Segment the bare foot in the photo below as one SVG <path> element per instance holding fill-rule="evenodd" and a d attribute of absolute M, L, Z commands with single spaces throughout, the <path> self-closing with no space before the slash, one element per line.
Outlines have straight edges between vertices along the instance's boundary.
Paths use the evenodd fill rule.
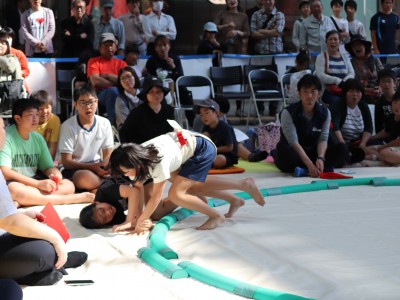
<path fill-rule="evenodd" d="M 243 184 L 244 182 L 244 191 L 245 191 L 250 194 L 255 201 L 255 202 L 261 206 L 263 206 L 265 205 L 265 201 L 261 193 L 255 183 L 254 179 L 252 178 L 247 178 L 242 180 Z"/>
<path fill-rule="evenodd" d="M 220 224 L 221 224 L 225 221 L 225 217 L 223 216 L 218 216 L 220 217 L 210 218 L 205 222 L 205 223 L 195 229 L 199 230 L 211 230 L 215 228 Z"/>
<path fill-rule="evenodd" d="M 79 199 L 83 200 L 82 201 L 82 203 L 90 202 L 90 203 L 94 201 L 95 196 L 96 195 L 90 192 L 83 192 L 81 193 L 80 193 L 74 195 L 79 195 Z"/>
<path fill-rule="evenodd" d="M 245 201 L 243 199 L 239 198 L 237 198 L 235 202 L 231 203 L 228 211 L 224 216 L 227 218 L 231 218 L 236 211 L 245 204 Z"/>

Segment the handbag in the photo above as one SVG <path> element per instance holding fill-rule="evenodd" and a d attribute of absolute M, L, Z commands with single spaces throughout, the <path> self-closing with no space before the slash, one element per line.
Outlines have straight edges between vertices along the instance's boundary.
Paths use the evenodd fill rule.
<path fill-rule="evenodd" d="M 4 81 L 0 82 L 0 111 L 1 113 L 10 112 L 15 101 L 20 98 L 23 91 L 23 80 L 21 79 L 16 79 L 14 80 Z"/>
<path fill-rule="evenodd" d="M 326 84 L 326 90 L 328 90 L 328 92 L 334 95 L 341 96 L 342 94 L 342 88 L 335 84 Z M 328 53 L 324 52 L 325 64 L 325 73 L 327 73 L 328 67 L 328 59 L 327 54 Z"/>
<path fill-rule="evenodd" d="M 280 139 L 280 126 L 273 122 L 264 125 L 260 127 L 258 127 L 258 147 L 260 151 L 266 151 L 270 154 L 271 150 L 276 149 L 276 147 Z"/>

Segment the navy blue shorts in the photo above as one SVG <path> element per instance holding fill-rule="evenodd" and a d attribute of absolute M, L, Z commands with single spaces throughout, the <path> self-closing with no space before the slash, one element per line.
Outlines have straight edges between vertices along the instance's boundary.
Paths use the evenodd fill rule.
<path fill-rule="evenodd" d="M 216 150 L 214 145 L 209 140 L 199 136 L 196 136 L 196 146 L 195 150 L 194 155 L 185 162 L 181 167 L 179 171 L 178 175 L 198 182 L 205 182 L 208 172 L 211 168 L 216 156 Z"/>

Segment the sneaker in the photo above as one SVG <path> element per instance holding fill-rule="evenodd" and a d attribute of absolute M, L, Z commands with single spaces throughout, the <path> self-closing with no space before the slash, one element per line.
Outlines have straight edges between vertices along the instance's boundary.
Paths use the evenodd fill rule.
<path fill-rule="evenodd" d="M 248 161 L 251 162 L 258 162 L 263 160 L 267 158 L 269 154 L 268 153 L 267 151 L 261 151 L 259 152 L 251 153 L 248 158 Z"/>
<path fill-rule="evenodd" d="M 73 252 L 68 252 L 68 256 L 67 261 L 64 266 L 64 268 L 75 268 L 80 266 L 84 264 L 87 260 L 88 255 L 84 252 L 72 251 Z"/>

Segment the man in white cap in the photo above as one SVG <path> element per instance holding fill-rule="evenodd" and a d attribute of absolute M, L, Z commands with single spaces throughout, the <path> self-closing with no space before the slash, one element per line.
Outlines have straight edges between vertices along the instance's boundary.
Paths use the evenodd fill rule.
<path fill-rule="evenodd" d="M 124 55 L 125 43 L 125 31 L 122 22 L 114 18 L 113 16 L 114 0 L 100 0 L 100 5 L 102 14 L 99 20 L 93 20 L 94 33 L 94 37 L 93 48 L 98 50 L 99 45 L 100 35 L 103 33 L 112 33 L 118 42 L 118 55 Z"/>

